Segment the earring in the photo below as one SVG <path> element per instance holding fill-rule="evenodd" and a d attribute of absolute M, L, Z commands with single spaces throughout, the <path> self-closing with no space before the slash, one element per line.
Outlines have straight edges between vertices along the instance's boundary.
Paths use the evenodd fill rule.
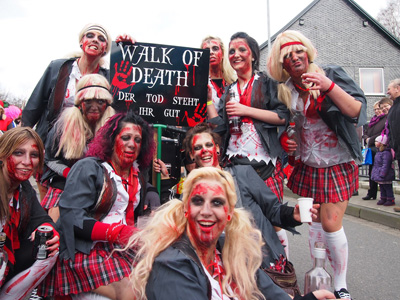
<path fill-rule="evenodd" d="M 84 45 L 80 44 L 80 48 L 83 48 L 83 46 Z"/>
<path fill-rule="evenodd" d="M 228 215 L 227 218 L 228 221 L 232 220 L 231 219 L 231 215 Z"/>
<path fill-rule="evenodd" d="M 252 62 L 253 61 L 256 59 L 252 58 Z"/>
<path fill-rule="evenodd" d="M 218 156 L 220 153 L 219 151 L 216 152 Z"/>
<path fill-rule="evenodd" d="M 3 161 L 1 159 L 0 161 L 0 166 L 4 165 L 3 164 Z"/>
<path fill-rule="evenodd" d="M 186 210 L 184 213 L 185 218 L 189 217 L 188 216 L 188 212 Z"/>

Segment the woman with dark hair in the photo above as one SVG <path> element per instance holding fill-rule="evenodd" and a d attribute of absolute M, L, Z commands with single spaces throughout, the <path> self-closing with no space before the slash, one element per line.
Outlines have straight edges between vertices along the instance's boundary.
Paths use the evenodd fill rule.
<path fill-rule="evenodd" d="M 87 157 L 78 161 L 71 169 L 59 204 L 60 212 L 60 227 L 62 234 L 60 249 L 60 257 L 56 271 L 55 287 L 46 286 L 47 295 L 73 295 L 91 292 L 113 299 L 126 299 L 124 295 L 132 293 L 128 278 L 131 268 L 133 253 L 112 250 L 124 247 L 132 233 L 136 231 L 136 223 L 139 217 L 144 214 L 144 193 L 146 182 L 142 175 L 151 163 L 155 149 L 152 130 L 144 120 L 131 112 L 117 114 L 110 118 L 97 134 L 89 146 Z"/>
<path fill-rule="evenodd" d="M 258 71 L 260 52 L 257 42 L 244 32 L 239 32 L 231 36 L 228 53 L 230 64 L 236 72 L 238 77 L 237 81 L 230 85 L 221 100 L 225 104 L 219 112 L 220 118 L 210 121 L 219 125 L 216 129 L 216 133 L 223 134 L 222 153 L 231 163 L 252 165 L 258 172 L 260 176 L 277 196 L 281 201 L 283 194 L 283 174 L 279 156 L 283 152 L 278 139 L 289 119 L 289 110 L 278 100 L 276 92 L 276 83 L 263 73 Z M 229 116 L 241 116 L 241 134 L 229 134 Z M 235 94 L 240 101 L 230 101 L 230 94 Z"/>
<path fill-rule="evenodd" d="M 6 131 L 0 138 L 0 218 L 1 230 L 6 236 L 4 244 L 4 249 L 8 256 L 8 262 L 6 266 L 0 266 L 0 299 L 21 299 L 28 295 L 43 279 L 53 266 L 56 260 L 59 242 L 59 236 L 51 219 L 40 205 L 37 199 L 35 191 L 29 183 L 29 178 L 43 166 L 43 160 L 44 146 L 38 134 L 30 128 L 18 127 Z M 36 257 L 32 255 L 34 248 L 34 232 L 41 226 L 49 226 L 54 236 L 47 241 L 48 258 L 36 261 Z"/>
<path fill-rule="evenodd" d="M 232 35 L 229 45 L 228 52 L 229 61 L 238 76 L 237 81 L 227 87 L 225 94 L 221 98 L 223 105 L 219 112 L 219 117 L 209 121 L 218 125 L 215 131 L 223 136 L 222 154 L 226 162 L 236 165 L 251 165 L 270 189 L 275 193 L 279 201 L 283 201 L 283 188 L 284 174 L 282 169 L 281 156 L 283 150 L 279 142 L 279 138 L 289 121 L 290 114 L 287 108 L 277 97 L 277 83 L 262 72 L 259 72 L 260 52 L 257 41 L 246 33 L 239 32 Z M 240 134 L 230 134 L 229 125 L 231 116 L 239 116 L 241 119 Z M 276 229 L 281 241 L 285 245 L 288 252 L 288 240 L 286 232 L 277 227 Z M 230 98 L 234 95 L 239 101 Z"/>

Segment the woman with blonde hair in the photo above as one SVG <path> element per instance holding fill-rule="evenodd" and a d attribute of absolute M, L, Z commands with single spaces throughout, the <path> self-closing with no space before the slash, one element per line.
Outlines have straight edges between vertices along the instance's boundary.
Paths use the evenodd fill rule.
<path fill-rule="evenodd" d="M 225 86 L 232 84 L 236 80 L 236 76 L 232 67 L 230 66 L 225 49 L 224 43 L 222 41 L 219 37 L 207 36 L 202 40 L 201 45 L 201 49 L 210 49 L 209 76 L 209 83 L 208 83 L 212 93 L 212 100 L 207 102 L 208 113 L 210 114 L 210 108 L 212 109 L 212 104 L 216 111 L 212 110 L 211 114 L 211 118 L 217 116 L 217 113 L 221 106 L 220 99 L 225 90 Z"/>
<path fill-rule="evenodd" d="M 314 203 L 320 203 L 320 220 L 311 224 L 309 232 L 309 241 L 311 251 L 317 240 L 326 243 L 328 256 L 334 271 L 335 298 L 351 298 L 347 288 L 346 277 L 348 258 L 348 248 L 347 239 L 342 225 L 342 221 L 348 202 L 354 191 L 358 190 L 358 163 L 362 160 L 361 147 L 357 133 L 356 128 L 363 125 L 366 121 L 366 100 L 362 91 L 343 69 L 337 66 L 320 67 L 314 61 L 316 57 L 316 50 L 309 39 L 299 32 L 289 30 L 278 35 L 269 54 L 267 66 L 270 76 L 279 82 L 278 89 L 278 97 L 291 111 L 295 126 L 296 134 L 290 138 L 285 133 L 280 139 L 282 146 L 288 153 L 295 153 L 301 158 L 295 165 L 287 185 L 295 193 L 301 196 L 314 198 Z"/>
<path fill-rule="evenodd" d="M 262 240 L 260 231 L 255 228 L 247 212 L 242 209 L 235 209 L 236 196 L 233 178 L 229 173 L 213 167 L 204 167 L 191 171 L 185 182 L 182 201 L 175 199 L 168 202 L 161 207 L 143 230 L 136 234 L 130 242 L 130 246 L 137 247 L 138 251 L 134 270 L 131 275 L 131 279 L 137 299 L 231 299 L 291 299 L 286 293 L 273 283 L 271 279 L 259 268 L 262 261 Z M 334 296 L 326 291 L 318 291 L 325 296 Z"/>
<path fill-rule="evenodd" d="M 98 130 L 111 116 L 115 114 L 114 110 L 111 106 L 113 99 L 109 91 L 110 85 L 104 76 L 97 74 L 89 74 L 82 77 L 77 86 L 77 92 L 75 97 L 74 106 L 65 109 L 49 133 L 49 137 L 46 142 L 45 160 L 46 168 L 41 181 L 48 181 L 49 187 L 48 191 L 41 204 L 49 213 L 53 220 L 57 221 L 59 215 L 58 206 L 59 200 L 64 188 L 67 176 L 71 168 L 76 161 L 84 157 L 88 144 L 92 139 Z"/>

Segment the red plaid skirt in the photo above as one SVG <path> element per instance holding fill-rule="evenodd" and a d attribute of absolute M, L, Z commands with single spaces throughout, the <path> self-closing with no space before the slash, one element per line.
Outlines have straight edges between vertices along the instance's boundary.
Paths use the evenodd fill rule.
<path fill-rule="evenodd" d="M 49 210 L 50 208 L 57 207 L 59 203 L 60 198 L 63 192 L 63 190 L 57 189 L 58 188 L 49 187 L 45 196 L 42 200 L 41 203 L 41 205 L 45 210 Z"/>
<path fill-rule="evenodd" d="M 351 162 L 340 164 L 325 168 L 316 168 L 305 165 L 301 162 L 295 166 L 289 179 L 287 185 L 293 192 L 303 197 L 311 197 L 314 199 L 314 203 L 335 203 L 341 201 L 348 201 L 354 192 L 359 188 L 358 167 L 353 160 Z"/>
<path fill-rule="evenodd" d="M 50 274 L 47 276 L 38 289 L 38 294 L 43 297 L 50 296 L 77 294 L 93 290 L 101 286 L 105 286 L 129 276 L 132 270 L 132 265 L 134 258 L 134 254 L 132 250 L 112 251 L 114 249 L 112 244 L 100 242 L 96 244 L 88 256 L 78 251 L 75 255 L 75 261 L 58 259 L 57 263 Z"/>
<path fill-rule="evenodd" d="M 280 160 L 277 160 L 276 164 L 275 169 L 272 175 L 268 178 L 265 181 L 266 184 L 277 197 L 279 202 L 282 203 L 283 199 L 284 180 L 285 176 L 282 168 L 282 164 Z"/>

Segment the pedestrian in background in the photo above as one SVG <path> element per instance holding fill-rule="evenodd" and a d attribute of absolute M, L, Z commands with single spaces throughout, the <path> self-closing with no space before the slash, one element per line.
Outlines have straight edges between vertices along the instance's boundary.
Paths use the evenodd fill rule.
<path fill-rule="evenodd" d="M 393 166 L 393 159 L 394 157 L 391 149 L 388 145 L 388 139 L 386 135 L 379 135 L 375 140 L 375 144 L 377 149 L 379 150 L 376 155 L 372 170 L 371 179 L 375 181 L 379 184 L 381 196 L 379 202 L 378 200 L 377 205 L 391 206 L 395 205 L 395 201 L 393 190 L 393 181 L 395 178 L 395 172 Z"/>
<path fill-rule="evenodd" d="M 366 196 L 361 199 L 366 200 L 371 200 L 371 199 L 375 200 L 377 196 L 378 188 L 378 184 L 371 179 L 371 174 L 375 155 L 378 150 L 375 146 L 375 138 L 381 135 L 382 131 L 384 130 L 387 118 L 387 114 L 388 110 L 387 109 L 385 114 L 380 106 L 385 105 L 390 105 L 388 104 L 381 104 L 381 100 L 386 99 L 392 101 L 388 98 L 382 98 L 382 99 L 374 103 L 373 107 L 374 111 L 374 115 L 371 119 L 365 132 L 363 136 L 364 141 L 367 147 L 371 149 L 372 159 L 372 163 L 369 167 L 369 188 Z"/>

